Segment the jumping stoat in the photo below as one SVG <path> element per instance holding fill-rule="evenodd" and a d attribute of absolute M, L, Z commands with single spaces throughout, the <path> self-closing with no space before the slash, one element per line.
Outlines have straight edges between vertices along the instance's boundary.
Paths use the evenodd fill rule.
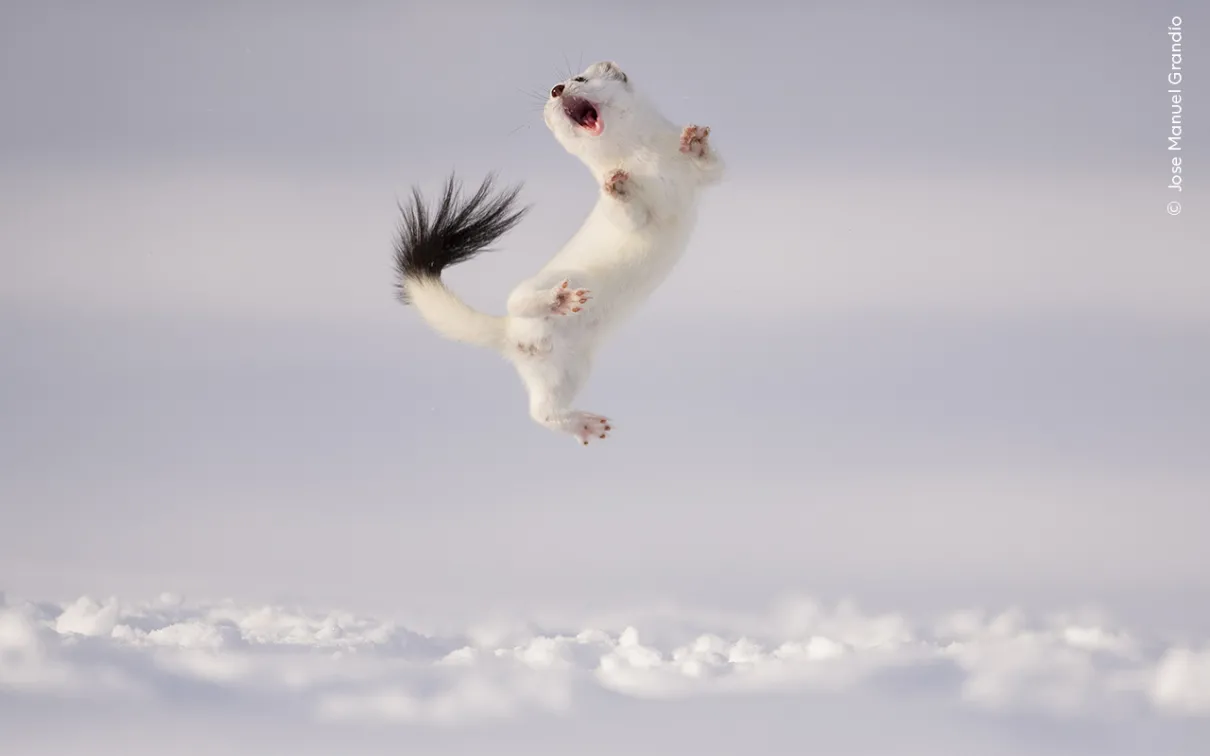
<path fill-rule="evenodd" d="M 507 316 L 492 316 L 473 310 L 448 289 L 439 278 L 443 269 L 474 257 L 514 226 L 527 211 L 514 205 L 519 188 L 495 193 L 490 175 L 470 199 L 462 199 L 452 176 L 434 213 L 427 209 L 419 192 L 414 190 L 411 204 L 402 208 L 403 222 L 395 251 L 402 301 L 413 304 L 430 326 L 447 338 L 497 350 L 515 365 L 529 393 L 531 418 L 550 429 L 571 434 L 582 443 L 609 435 L 613 420 L 572 408 L 572 402 L 589 377 L 595 352 L 608 330 L 634 309 L 666 277 L 687 246 L 695 220 L 698 190 L 721 179 L 722 163 L 708 143 L 709 128 L 690 125 L 682 129 L 664 117 L 636 91 L 630 79 L 612 61 L 592 64 L 580 75 L 553 86 L 544 109 L 544 121 L 557 140 L 588 167 L 601 188 L 598 201 L 583 225 L 541 271 L 515 288 L 507 301 Z"/>

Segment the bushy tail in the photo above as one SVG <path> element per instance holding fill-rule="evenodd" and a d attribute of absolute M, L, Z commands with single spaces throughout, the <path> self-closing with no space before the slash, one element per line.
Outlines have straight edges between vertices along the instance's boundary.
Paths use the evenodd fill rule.
<path fill-rule="evenodd" d="M 414 305 L 428 324 L 445 337 L 457 341 L 490 348 L 499 348 L 504 337 L 505 319 L 478 312 L 466 304 L 441 282 L 441 273 L 447 267 L 469 260 L 486 249 L 521 220 L 528 209 L 514 207 L 520 186 L 498 193 L 493 191 L 493 176 L 489 175 L 470 199 L 462 200 L 458 180 L 451 174 L 435 210 L 429 211 L 418 189 L 413 189 L 411 204 L 400 206 L 402 221 L 395 248 L 395 258 L 401 302 Z"/>

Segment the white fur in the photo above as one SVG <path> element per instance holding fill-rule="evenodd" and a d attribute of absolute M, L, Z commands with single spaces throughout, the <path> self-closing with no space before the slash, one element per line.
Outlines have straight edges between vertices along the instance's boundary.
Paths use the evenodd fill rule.
<path fill-rule="evenodd" d="M 503 350 L 507 318 L 489 315 L 476 311 L 456 296 L 438 279 L 409 279 L 405 281 L 407 295 L 427 323 L 445 338 L 495 350 Z"/>
<path fill-rule="evenodd" d="M 580 76 L 561 83 L 565 91 L 547 101 L 543 120 L 559 142 L 588 167 L 601 189 L 598 200 L 582 227 L 538 273 L 518 285 L 509 296 L 506 316 L 500 319 L 471 310 L 440 283 L 404 282 L 425 320 L 446 337 L 498 350 L 515 365 L 529 393 L 531 417 L 545 427 L 574 435 L 581 443 L 607 436 L 613 421 L 572 408 L 572 402 L 590 375 L 593 357 L 603 338 L 665 279 L 686 248 L 695 220 L 699 189 L 721 179 L 722 162 L 708 145 L 701 155 L 682 152 L 683 129 L 665 118 L 640 94 L 615 64 L 608 62 L 591 65 Z M 572 122 L 564 112 L 562 99 L 573 95 L 594 103 L 604 127 L 596 135 Z M 626 171 L 625 196 L 618 197 L 605 188 L 615 171 Z M 566 280 L 571 301 L 557 309 L 556 296 Z M 584 298 L 573 295 L 578 290 L 588 290 Z"/>

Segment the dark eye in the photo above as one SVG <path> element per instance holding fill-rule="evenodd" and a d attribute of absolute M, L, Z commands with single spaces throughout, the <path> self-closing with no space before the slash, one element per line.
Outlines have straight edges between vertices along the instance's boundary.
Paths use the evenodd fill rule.
<path fill-rule="evenodd" d="M 584 77 L 580 76 L 574 78 L 573 81 L 582 83 L 587 81 L 588 80 Z"/>

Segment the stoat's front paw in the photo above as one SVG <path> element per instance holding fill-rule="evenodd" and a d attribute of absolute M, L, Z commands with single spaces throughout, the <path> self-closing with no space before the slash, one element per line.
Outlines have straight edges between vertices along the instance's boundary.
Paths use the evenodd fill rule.
<path fill-rule="evenodd" d="M 555 315 L 566 315 L 580 312 L 584 304 L 591 298 L 587 289 L 572 289 L 568 280 L 564 280 L 552 290 L 554 300 L 550 312 Z"/>
<path fill-rule="evenodd" d="M 629 181 L 629 175 L 625 170 L 618 169 L 609 174 L 603 186 L 604 191 L 609 195 L 618 199 L 625 199 L 629 197 L 631 192 Z"/>
<path fill-rule="evenodd" d="M 680 151 L 696 158 L 706 157 L 709 153 L 708 137 L 710 132 L 710 128 L 690 125 L 683 130 L 680 141 Z"/>

